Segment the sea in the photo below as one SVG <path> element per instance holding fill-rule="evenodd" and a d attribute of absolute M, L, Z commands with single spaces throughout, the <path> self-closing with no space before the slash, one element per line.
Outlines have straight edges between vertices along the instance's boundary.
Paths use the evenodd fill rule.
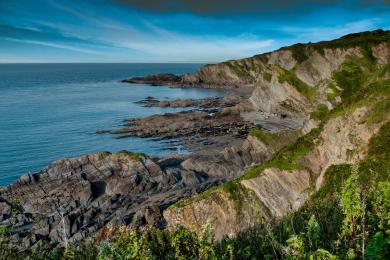
<path fill-rule="evenodd" d="M 224 92 L 215 90 L 196 88 L 170 88 L 166 86 L 156 87 L 143 84 L 135 84 L 121 83 L 120 80 L 135 76 L 141 76 L 163 72 L 181 74 L 195 71 L 203 64 L 115 64 L 92 63 L 78 64 L 0 64 L 0 186 L 5 186 L 13 182 L 21 175 L 30 172 L 34 173 L 47 166 L 54 161 L 62 159 L 75 157 L 100 151 L 116 152 L 122 150 L 127 150 L 145 153 L 152 156 L 163 156 L 173 152 L 182 153 L 187 152 L 178 144 L 159 140 L 134 137 L 123 139 L 114 139 L 114 135 L 106 134 L 96 134 L 96 130 L 121 128 L 124 119 L 180 111 L 184 108 L 145 108 L 135 102 L 151 96 L 161 100 L 171 100 L 183 98 L 191 98 L 198 99 L 208 97 L 216 97 L 225 96 Z"/>

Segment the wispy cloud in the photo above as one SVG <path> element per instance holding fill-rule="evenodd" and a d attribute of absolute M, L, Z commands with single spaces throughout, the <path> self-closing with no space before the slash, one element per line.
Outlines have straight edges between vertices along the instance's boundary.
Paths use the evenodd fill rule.
<path fill-rule="evenodd" d="M 4 37 L 0 39 L 2 39 L 13 42 L 28 44 L 32 44 L 37 45 L 49 47 L 63 49 L 78 52 L 90 54 L 98 54 L 98 52 L 92 50 L 84 49 L 67 45 L 60 44 L 48 42 L 32 40 L 24 40 Z"/>
<path fill-rule="evenodd" d="M 131 28 L 130 33 L 125 29 L 105 31 L 95 37 L 100 40 L 117 47 L 128 49 L 148 55 L 155 59 L 173 61 L 196 61 L 200 62 L 207 61 L 219 61 L 257 54 L 267 50 L 274 44 L 274 39 L 264 39 L 252 34 L 241 34 L 233 36 L 226 36 L 204 35 L 196 36 L 180 33 L 176 33 L 146 21 L 145 26 L 148 30 L 138 30 Z"/>
<path fill-rule="evenodd" d="M 294 35 L 298 38 L 303 38 L 316 40 L 318 39 L 339 37 L 350 33 L 364 31 L 374 29 L 380 21 L 379 17 L 375 19 L 366 20 L 361 20 L 341 25 L 333 26 L 318 26 L 312 27 L 313 26 L 304 27 L 282 27 L 281 30 Z"/>

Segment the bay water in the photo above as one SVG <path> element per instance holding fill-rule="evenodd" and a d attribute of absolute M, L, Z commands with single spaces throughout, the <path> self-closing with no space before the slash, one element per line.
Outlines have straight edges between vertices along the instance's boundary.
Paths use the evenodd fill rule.
<path fill-rule="evenodd" d="M 155 87 L 143 84 L 134 84 L 120 83 L 120 80 L 135 76 L 142 76 L 155 73 L 166 72 L 178 74 L 195 71 L 201 64 L 97 64 L 0 64 L 0 186 L 4 186 L 14 181 L 21 175 L 28 172 L 36 172 L 56 160 L 74 157 L 100 151 L 107 151 L 114 152 L 122 150 L 129 150 L 144 153 L 155 156 L 162 156 L 172 152 L 184 152 L 180 146 L 158 140 L 133 137 L 125 139 L 114 139 L 114 136 L 107 134 L 95 134 L 96 130 L 121 128 L 124 119 L 179 111 L 184 109 L 178 108 L 145 108 L 135 102 L 150 96 L 163 100 L 170 100 L 182 98 L 199 98 L 223 96 L 224 92 L 197 88 L 183 88 Z"/>

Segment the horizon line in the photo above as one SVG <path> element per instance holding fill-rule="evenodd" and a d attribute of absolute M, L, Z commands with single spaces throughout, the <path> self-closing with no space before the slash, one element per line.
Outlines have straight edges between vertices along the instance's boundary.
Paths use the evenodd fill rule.
<path fill-rule="evenodd" d="M 16 64 L 212 64 L 221 63 L 219 62 L 198 62 L 176 61 L 178 62 L 172 61 L 174 62 L 169 61 L 165 62 L 112 62 L 85 62 L 81 61 L 71 62 L 64 62 L 58 61 L 60 62 L 0 62 L 1 65 Z"/>

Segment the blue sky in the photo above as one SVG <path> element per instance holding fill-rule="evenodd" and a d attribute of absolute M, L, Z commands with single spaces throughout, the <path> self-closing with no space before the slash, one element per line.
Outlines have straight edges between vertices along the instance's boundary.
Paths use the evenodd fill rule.
<path fill-rule="evenodd" d="M 245 57 L 273 50 L 283 46 L 299 42 L 312 42 L 333 39 L 349 33 L 381 28 L 390 30 L 390 1 L 361 0 L 357 1 L 315 0 L 298 0 L 294 1 L 282 0 L 263 1 L 253 0 L 111 0 L 0 0 L 0 63 L 18 62 L 217 62 L 225 60 Z"/>

